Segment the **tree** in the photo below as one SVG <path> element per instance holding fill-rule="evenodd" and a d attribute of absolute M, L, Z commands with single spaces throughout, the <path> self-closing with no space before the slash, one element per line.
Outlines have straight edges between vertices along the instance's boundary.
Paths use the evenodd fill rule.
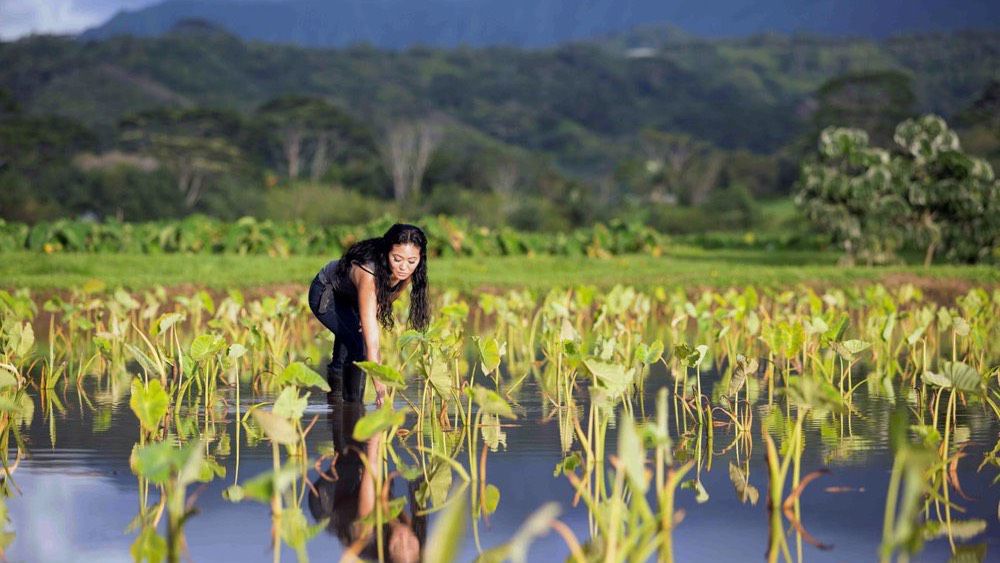
<path fill-rule="evenodd" d="M 705 202 L 709 194 L 716 185 L 722 168 L 722 158 L 711 144 L 697 139 L 687 134 L 671 133 L 647 129 L 640 134 L 640 151 L 644 159 L 644 176 L 633 189 L 638 189 L 641 195 L 655 203 L 672 203 L 679 202 L 692 205 L 699 205 Z"/>
<path fill-rule="evenodd" d="M 234 142 L 239 136 L 242 123 L 237 115 L 221 111 L 205 109 L 159 109 L 141 113 L 123 120 L 121 126 L 123 143 L 142 153 L 151 155 L 174 173 L 178 190 L 182 196 L 186 208 L 192 209 L 202 197 L 207 182 L 219 175 L 235 170 L 242 161 L 242 152 Z"/>
<path fill-rule="evenodd" d="M 387 128 L 380 147 L 384 163 L 392 179 L 394 199 L 400 203 L 409 197 L 418 195 L 426 169 L 431 157 L 443 138 L 443 127 L 436 118 L 425 118 L 420 120 L 395 122 Z"/>
<path fill-rule="evenodd" d="M 257 110 L 257 125 L 261 128 L 260 135 L 271 152 L 277 156 L 275 160 L 280 162 L 290 180 L 298 179 L 307 168 L 311 181 L 318 181 L 327 171 L 337 155 L 343 152 L 341 145 L 349 145 L 366 148 L 373 143 L 366 128 L 338 107 L 324 99 L 304 96 L 284 96 L 268 101 Z"/>
<path fill-rule="evenodd" d="M 909 242 L 924 249 L 924 265 L 930 265 L 939 249 L 951 260 L 974 262 L 995 259 L 1000 241 L 1000 187 L 988 163 L 962 152 L 956 135 L 940 117 L 929 115 L 900 123 L 895 130 L 896 154 L 869 145 L 867 133 L 858 129 L 828 128 L 820 135 L 819 154 L 804 163 L 798 184 L 797 202 L 809 219 L 844 247 L 848 262 L 859 258 L 871 263 L 889 261 L 904 242 Z"/>
<path fill-rule="evenodd" d="M 975 262 L 987 259 L 1000 243 L 1000 184 L 995 180 L 993 168 L 984 160 L 965 154 L 961 149 L 958 135 L 938 116 L 928 115 L 917 119 L 906 120 L 897 127 L 894 139 L 903 152 L 895 169 L 905 190 L 905 196 L 910 208 L 907 221 L 911 234 L 918 243 L 925 247 L 925 267 L 931 264 L 939 247 L 953 260 Z"/>

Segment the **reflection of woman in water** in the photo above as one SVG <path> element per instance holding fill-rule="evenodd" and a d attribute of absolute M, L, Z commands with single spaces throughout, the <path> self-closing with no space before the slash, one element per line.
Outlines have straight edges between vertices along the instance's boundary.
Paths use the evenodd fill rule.
<path fill-rule="evenodd" d="M 409 326 L 423 330 L 428 323 L 426 237 L 418 227 L 396 223 L 381 237 L 361 241 L 351 246 L 339 260 L 333 260 L 323 267 L 314 279 L 308 293 L 308 302 L 313 313 L 335 336 L 332 359 L 326 372 L 334 395 L 342 394 L 344 401 L 359 402 L 363 399 L 366 377 L 353 362 L 366 360 L 381 363 L 379 339 L 380 327 L 391 328 L 393 324 L 392 303 L 406 287 L 410 287 Z M 385 385 L 375 380 L 377 406 L 381 406 L 385 391 Z"/>
<path fill-rule="evenodd" d="M 368 459 L 377 458 L 381 437 L 381 433 L 364 443 L 354 440 L 352 436 L 355 423 L 364 413 L 364 407 L 361 403 L 341 402 L 331 396 L 331 420 L 334 444 L 337 456 L 333 465 L 313 483 L 316 490 L 308 496 L 310 511 L 316 520 L 329 519 L 327 529 L 358 556 L 365 559 L 378 559 L 376 536 L 373 526 L 361 524 L 360 520 L 373 512 L 377 501 L 374 478 L 361 461 L 360 454 L 363 450 Z M 404 508 L 398 517 L 382 526 L 388 560 L 395 562 L 415 562 L 420 560 L 421 548 L 426 536 L 426 516 L 409 516 Z M 416 510 L 413 485 L 408 482 L 408 493 L 411 510 Z"/>

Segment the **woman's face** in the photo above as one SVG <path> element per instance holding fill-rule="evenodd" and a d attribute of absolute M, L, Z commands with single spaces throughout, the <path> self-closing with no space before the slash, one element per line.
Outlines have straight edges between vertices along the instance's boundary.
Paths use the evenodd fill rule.
<path fill-rule="evenodd" d="M 393 277 L 399 281 L 403 281 L 409 278 L 413 273 L 417 267 L 420 261 L 420 250 L 418 246 L 411 243 L 393 245 L 389 251 L 388 258 L 389 264 Z"/>

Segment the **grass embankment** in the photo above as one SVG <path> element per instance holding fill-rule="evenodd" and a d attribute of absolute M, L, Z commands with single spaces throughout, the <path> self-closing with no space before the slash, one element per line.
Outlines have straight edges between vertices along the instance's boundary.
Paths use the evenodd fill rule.
<path fill-rule="evenodd" d="M 935 266 L 927 270 L 917 265 L 871 268 L 838 266 L 836 253 L 741 250 L 707 250 L 677 246 L 661 257 L 643 256 L 623 256 L 604 259 L 560 257 L 448 258 L 432 259 L 430 276 L 435 286 L 461 289 L 506 288 L 539 288 L 583 284 L 607 287 L 620 283 L 644 287 L 652 286 L 719 287 L 749 285 L 777 287 L 803 283 L 819 286 L 842 286 L 860 283 L 881 282 L 896 285 L 910 281 L 925 287 L 957 290 L 970 285 L 1000 285 L 1000 269 L 990 266 Z M 135 289 L 163 286 L 191 286 L 218 289 L 307 284 L 329 257 L 313 256 L 274 258 L 260 256 L 200 255 L 35 254 L 18 252 L 0 254 L 0 287 L 67 290 L 97 278 L 111 287 L 120 286 Z"/>

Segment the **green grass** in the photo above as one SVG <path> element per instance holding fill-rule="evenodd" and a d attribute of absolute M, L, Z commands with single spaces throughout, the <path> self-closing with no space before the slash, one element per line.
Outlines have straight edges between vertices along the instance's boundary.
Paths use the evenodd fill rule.
<path fill-rule="evenodd" d="M 464 258 L 430 259 L 431 286 L 461 289 L 503 288 L 536 288 L 585 284 L 607 287 L 620 283 L 644 287 L 653 286 L 716 287 L 753 285 L 775 287 L 804 283 L 823 286 L 840 286 L 879 281 L 897 283 L 910 280 L 929 285 L 953 283 L 983 285 L 1000 285 L 1000 269 L 989 266 L 936 266 L 928 270 L 918 266 L 868 267 L 847 268 L 836 265 L 838 254 L 799 251 L 707 250 L 676 246 L 663 257 L 629 256 L 601 259 L 550 257 Z M 71 289 L 96 278 L 111 287 L 118 286 L 140 289 L 158 286 L 193 286 L 220 289 L 296 284 L 305 286 L 329 258 L 321 256 L 274 258 L 260 256 L 192 255 L 42 254 L 21 252 L 0 254 L 0 288 Z"/>

